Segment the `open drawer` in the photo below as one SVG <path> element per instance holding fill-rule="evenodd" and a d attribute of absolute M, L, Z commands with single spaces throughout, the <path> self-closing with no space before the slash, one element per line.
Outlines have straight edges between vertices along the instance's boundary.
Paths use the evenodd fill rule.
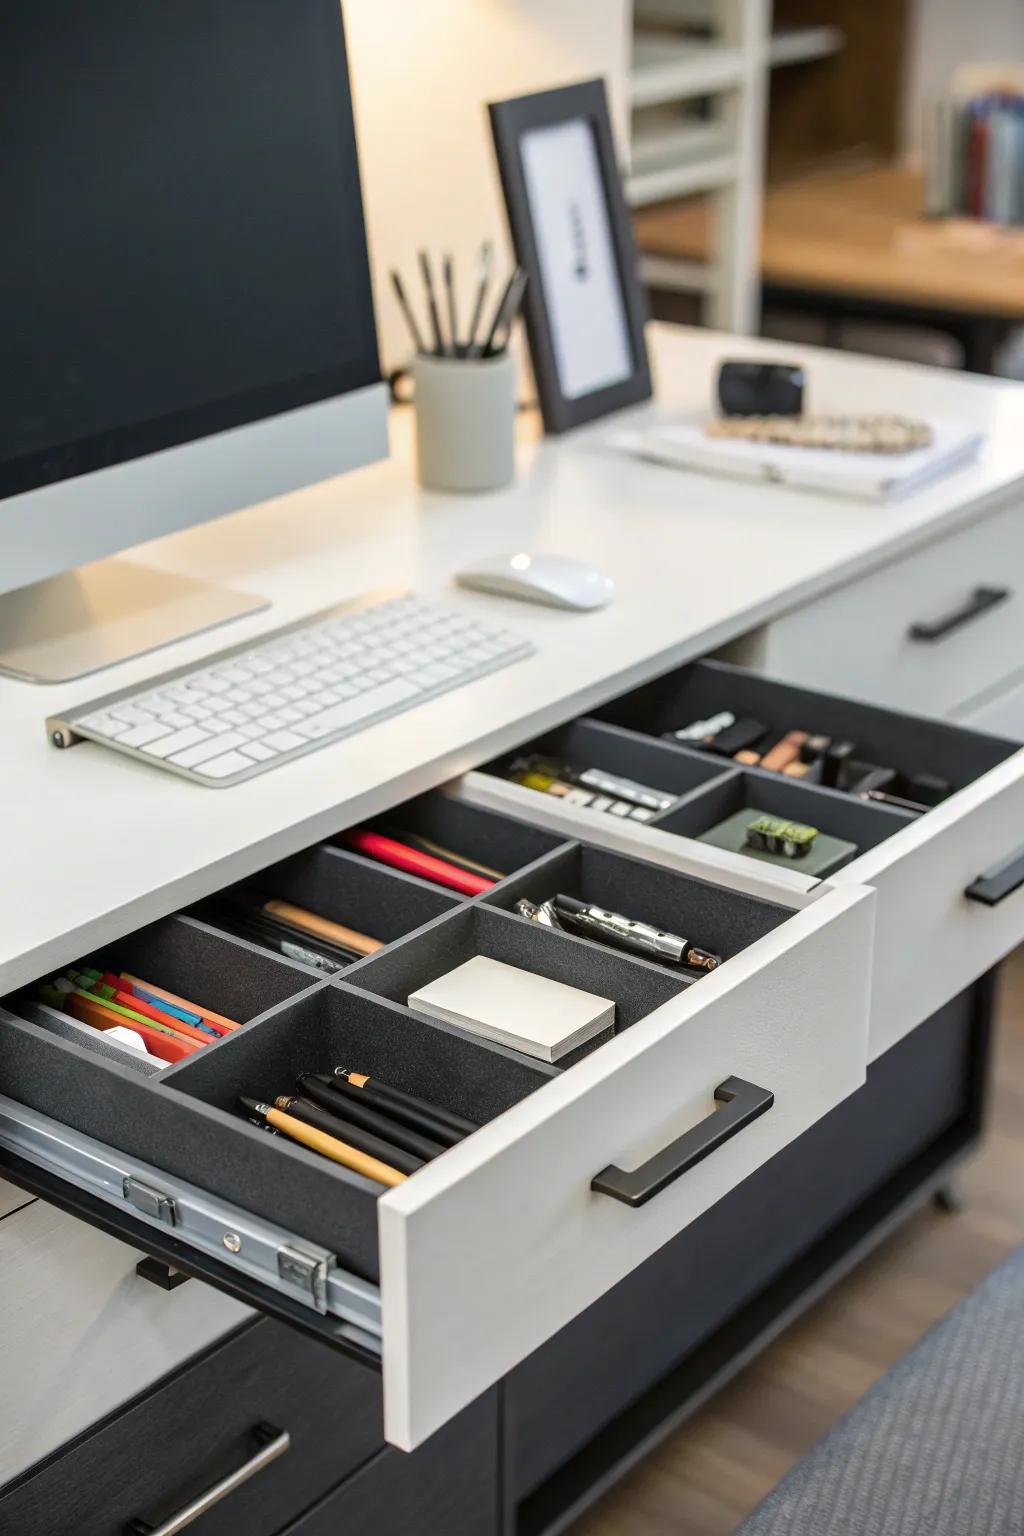
<path fill-rule="evenodd" d="M 892 766 L 904 774 L 927 772 L 948 780 L 955 792 L 920 816 L 756 768 L 742 769 L 732 760 L 659 739 L 656 749 L 704 767 L 706 779 L 677 797 L 646 826 L 579 809 L 499 778 L 503 763 L 461 780 L 456 793 L 464 799 L 529 814 L 531 805 L 547 829 L 590 838 L 681 869 L 711 868 L 720 881 L 759 879 L 758 889 L 813 892 L 821 883 L 800 873 L 799 861 L 769 865 L 697 840 L 746 806 L 802 822 L 856 845 L 856 856 L 827 877 L 830 888 L 870 885 L 878 894 L 870 1030 L 870 1060 L 875 1058 L 1001 959 L 1024 938 L 1024 754 L 1018 744 L 957 726 L 805 690 L 723 663 L 701 662 L 676 671 L 611 703 L 596 720 L 579 721 L 535 745 L 553 756 L 606 762 L 610 770 L 672 790 L 668 773 L 652 781 L 651 738 L 724 709 L 762 721 L 774 732 L 801 729 L 856 742 L 858 757 Z"/>
<path fill-rule="evenodd" d="M 95 1048 L 95 1031 L 64 1029 L 20 993 L 0 1010 L 0 1166 L 5 1174 L 128 1241 L 383 1369 L 386 1439 L 410 1450 L 859 1086 L 865 1075 L 873 893 L 851 885 L 810 901 L 800 893 L 773 901 L 575 842 L 436 794 L 400 808 L 389 818 L 510 873 L 470 900 L 329 845 L 310 850 L 259 876 L 259 884 L 343 922 L 374 911 L 386 947 L 327 981 L 195 916 L 168 917 L 94 957 L 101 970 L 120 968 L 239 1020 L 239 1029 L 179 1063 L 148 1071 Z M 328 1071 L 347 1064 L 476 1122 L 480 1128 L 390 1190 L 248 1122 L 235 1105 L 238 1094 L 272 1098 L 304 1071 Z M 562 1071 L 410 1011 L 410 991 L 479 953 L 615 999 L 615 1034 Z M 668 969 L 538 925 L 515 912 L 517 898 L 543 899 L 559 890 L 604 905 L 640 905 L 655 921 L 696 935 L 725 962 L 695 982 Z"/>

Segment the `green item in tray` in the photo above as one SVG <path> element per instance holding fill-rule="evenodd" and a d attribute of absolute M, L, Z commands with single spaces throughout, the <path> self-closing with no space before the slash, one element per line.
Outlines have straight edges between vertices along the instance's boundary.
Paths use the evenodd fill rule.
<path fill-rule="evenodd" d="M 818 828 L 767 814 L 758 816 L 749 822 L 746 829 L 746 843 L 757 850 L 780 854 L 789 859 L 799 859 L 806 856 L 818 835 Z"/>
<path fill-rule="evenodd" d="M 801 857 L 794 859 L 783 853 L 753 846 L 748 840 L 748 827 L 761 819 L 789 827 L 789 818 L 774 816 L 755 806 L 748 806 L 735 812 L 720 823 L 697 835 L 699 841 L 812 878 L 823 878 L 851 860 L 858 852 L 857 845 L 819 830 Z"/>

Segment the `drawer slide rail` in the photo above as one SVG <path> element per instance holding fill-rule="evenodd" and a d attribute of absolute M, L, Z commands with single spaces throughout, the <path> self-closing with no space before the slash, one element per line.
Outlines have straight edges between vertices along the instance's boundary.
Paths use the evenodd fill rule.
<path fill-rule="evenodd" d="M 379 1288 L 339 1267 L 334 1254 L 163 1172 L 77 1132 L 13 1100 L 0 1096 L 0 1147 L 120 1208 L 130 1204 L 132 1215 L 156 1227 L 173 1228 L 176 1235 L 205 1254 L 222 1261 L 321 1314 L 334 1316 L 353 1327 L 362 1343 L 379 1346 L 382 1330 Z"/>

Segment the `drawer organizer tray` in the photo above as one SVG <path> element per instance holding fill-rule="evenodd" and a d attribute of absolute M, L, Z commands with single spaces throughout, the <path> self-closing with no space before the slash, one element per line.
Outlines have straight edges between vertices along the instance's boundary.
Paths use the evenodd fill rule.
<path fill-rule="evenodd" d="M 855 886 L 811 900 L 801 893 L 765 896 L 564 837 L 532 823 L 434 792 L 398 809 L 383 823 L 417 832 L 509 874 L 471 900 L 332 844 L 306 850 L 245 883 L 381 936 L 385 947 L 331 978 L 217 929 L 209 905 L 162 920 L 87 958 L 104 969 L 125 969 L 237 1019 L 242 1027 L 182 1061 L 150 1072 L 108 1052 L 95 1032 L 34 1011 L 29 988 L 0 1007 L 0 1169 L 131 1242 L 340 1347 L 382 1361 L 387 1439 L 410 1450 L 864 1081 L 873 897 Z M 238 1094 L 267 1098 L 290 1090 L 296 1074 L 350 1065 L 477 1122 L 480 1129 L 390 1191 L 251 1123 L 235 1109 Z M 410 1010 L 409 993 L 477 953 L 616 999 L 615 1036 L 564 1069 L 536 1061 Z M 726 963 L 696 982 L 660 966 L 536 924 L 514 912 L 519 897 L 542 900 L 560 891 L 635 912 L 721 953 Z M 669 781 L 693 793 L 706 774 L 688 761 Z"/>
<path fill-rule="evenodd" d="M 992 966 L 1024 938 L 1024 753 L 1016 743 L 954 725 L 804 689 L 723 662 L 698 662 L 672 672 L 604 706 L 598 718 L 582 720 L 521 750 L 552 752 L 578 764 L 607 759 L 622 775 L 643 781 L 663 754 L 676 755 L 689 774 L 700 764 L 705 776 L 646 825 L 573 806 L 500 778 L 508 758 L 460 780 L 454 791 L 462 801 L 532 816 L 549 828 L 681 870 L 699 870 L 768 896 L 867 885 L 878 895 L 871 1007 L 870 1059 L 874 1059 Z M 857 742 L 858 758 L 889 765 L 907 774 L 928 771 L 949 780 L 955 792 L 922 816 L 847 795 L 662 739 L 662 733 L 724 709 L 763 721 L 771 731 L 803 729 Z M 748 805 L 803 822 L 857 845 L 858 855 L 822 883 L 800 873 L 799 860 L 784 868 L 700 843 L 701 834 Z M 671 785 L 668 768 L 661 770 L 661 786 Z"/>

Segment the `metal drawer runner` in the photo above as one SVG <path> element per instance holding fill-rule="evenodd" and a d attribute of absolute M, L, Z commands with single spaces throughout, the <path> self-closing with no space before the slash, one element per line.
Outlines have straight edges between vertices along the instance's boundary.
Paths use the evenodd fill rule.
<path fill-rule="evenodd" d="M 172 1228 L 175 1236 L 201 1252 L 226 1263 L 321 1314 L 336 1316 L 346 1325 L 343 1331 L 353 1342 L 380 1354 L 382 1327 L 379 1288 L 339 1268 L 334 1254 L 218 1199 L 197 1188 L 77 1132 L 13 1100 L 0 1096 L 0 1146 L 73 1185 L 116 1206 L 130 1205 L 132 1215 L 156 1227 Z"/>

